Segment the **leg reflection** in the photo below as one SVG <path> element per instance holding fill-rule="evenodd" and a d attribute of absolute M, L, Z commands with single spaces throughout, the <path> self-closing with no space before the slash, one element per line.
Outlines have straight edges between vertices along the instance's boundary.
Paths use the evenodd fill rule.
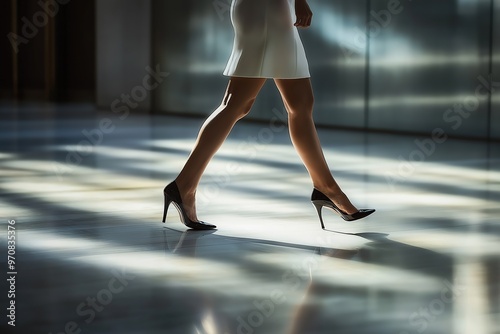
<path fill-rule="evenodd" d="M 165 228 L 163 229 L 164 245 L 164 249 L 166 253 L 176 254 L 191 257 L 195 257 L 196 246 L 199 239 L 206 235 L 213 234 L 216 230 L 186 230 L 182 232 L 179 232 Z"/>
<path fill-rule="evenodd" d="M 331 286 L 327 286 L 314 280 L 313 275 L 313 271 L 310 265 L 309 271 L 310 273 L 310 278 L 301 302 L 298 305 L 293 314 L 290 328 L 286 333 L 293 334 L 313 333 L 316 329 L 317 324 L 320 323 L 319 318 L 324 309 L 320 302 L 323 297 L 331 293 Z M 346 259 L 350 259 L 359 253 L 358 250 L 328 249 L 319 248 L 317 253 L 324 256 Z"/>
<path fill-rule="evenodd" d="M 217 303 L 212 295 L 205 293 L 201 290 L 187 289 L 183 293 L 183 302 L 177 304 L 177 306 L 185 309 L 187 313 L 192 315 L 193 323 L 188 330 L 189 333 L 198 333 L 202 334 L 209 333 L 230 333 L 230 327 L 226 316 L 217 310 Z M 197 244 L 203 237 L 215 232 L 215 230 L 187 230 L 180 232 L 166 228 L 163 229 L 164 249 L 166 254 L 174 254 L 190 258 L 196 258 Z"/>

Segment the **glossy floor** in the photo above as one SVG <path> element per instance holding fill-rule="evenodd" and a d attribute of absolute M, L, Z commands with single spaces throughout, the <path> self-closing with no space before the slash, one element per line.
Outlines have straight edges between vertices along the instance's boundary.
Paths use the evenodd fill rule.
<path fill-rule="evenodd" d="M 239 333 L 464 333 L 485 334 L 500 333 L 500 153 L 499 144 L 427 137 L 422 138 L 332 130 L 319 130 L 328 162 L 339 183 L 358 207 L 376 207 L 377 213 L 361 221 L 346 223 L 330 211 L 325 212 L 326 230 L 321 229 L 316 213 L 309 201 L 311 186 L 307 173 L 291 146 L 286 129 L 277 123 L 239 123 L 208 168 L 198 192 L 199 217 L 218 226 L 214 232 L 186 230 L 173 207 L 168 213 L 166 225 L 161 223 L 163 186 L 176 175 L 189 153 L 202 120 L 162 116 L 130 115 L 121 119 L 114 114 L 79 105 L 25 105 L 18 107 L 0 106 L 1 233 L 2 267 L 6 273 L 8 221 L 15 221 L 15 275 L 16 329 L 6 325 L 7 308 L 3 307 L 2 327 L 21 333 L 116 333 L 234 334 Z M 1 295 L 6 306 L 9 287 L 3 280 Z"/>

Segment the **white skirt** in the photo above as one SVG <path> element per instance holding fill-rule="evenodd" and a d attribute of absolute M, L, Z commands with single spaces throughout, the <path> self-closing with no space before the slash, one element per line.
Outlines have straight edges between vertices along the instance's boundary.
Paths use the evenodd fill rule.
<path fill-rule="evenodd" d="M 305 52 L 296 27 L 294 25 L 296 19 L 295 12 L 295 0 L 232 0 L 231 9 L 231 20 L 234 28 L 235 36 L 232 52 L 223 74 L 227 76 L 289 79 L 310 77 L 308 63 Z"/>

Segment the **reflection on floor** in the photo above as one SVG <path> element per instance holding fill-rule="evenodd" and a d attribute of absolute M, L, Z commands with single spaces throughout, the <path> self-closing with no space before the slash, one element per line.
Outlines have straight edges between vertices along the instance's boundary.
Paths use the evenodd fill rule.
<path fill-rule="evenodd" d="M 1 245 L 5 273 L 7 253 L 7 220 L 16 220 L 16 328 L 18 333 L 126 333 L 232 334 L 239 333 L 467 333 L 482 334 L 499 333 L 500 323 L 500 205 L 500 145 L 449 139 L 441 144 L 422 138 L 330 130 L 319 131 L 329 165 L 345 192 L 358 207 L 375 207 L 378 212 L 363 221 L 348 223 L 328 211 L 325 215 L 327 230 L 322 230 L 310 201 L 311 183 L 291 145 L 286 129 L 275 124 L 239 123 L 207 170 L 198 192 L 198 216 L 219 226 L 215 231 L 191 231 L 182 225 L 174 208 L 169 211 L 166 224 L 161 223 L 163 186 L 176 175 L 190 151 L 202 120 L 161 116 L 137 115 L 120 119 L 109 112 L 98 112 L 87 106 L 55 106 L 27 105 L 20 107 L 4 106 L 0 108 L 0 188 L 2 220 Z M 4 279 L 1 292 L 5 299 L 9 288 Z"/>

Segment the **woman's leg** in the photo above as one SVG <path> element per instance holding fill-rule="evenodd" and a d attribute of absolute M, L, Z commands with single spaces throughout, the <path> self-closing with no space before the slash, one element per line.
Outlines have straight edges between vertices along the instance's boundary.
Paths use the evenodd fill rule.
<path fill-rule="evenodd" d="M 327 195 L 340 209 L 347 213 L 351 214 L 357 211 L 356 207 L 352 205 L 347 197 L 342 191 L 334 179 L 332 175 L 325 159 L 323 153 L 313 120 L 312 115 L 314 99 L 310 79 L 305 77 L 304 79 L 275 79 L 275 83 L 279 90 L 288 113 L 289 127 L 290 136 L 293 144 L 309 173 L 315 188 Z"/>
<path fill-rule="evenodd" d="M 229 81 L 228 86 L 221 104 L 209 117 L 204 123 L 198 135 L 196 143 L 186 163 L 180 173 L 175 180 L 179 189 L 183 202 L 183 206 L 191 220 L 197 221 L 195 202 L 196 189 L 204 171 L 213 156 L 220 147 L 237 121 L 245 116 L 250 110 L 258 94 L 266 79 L 262 78 L 250 78 L 232 77 Z"/>

